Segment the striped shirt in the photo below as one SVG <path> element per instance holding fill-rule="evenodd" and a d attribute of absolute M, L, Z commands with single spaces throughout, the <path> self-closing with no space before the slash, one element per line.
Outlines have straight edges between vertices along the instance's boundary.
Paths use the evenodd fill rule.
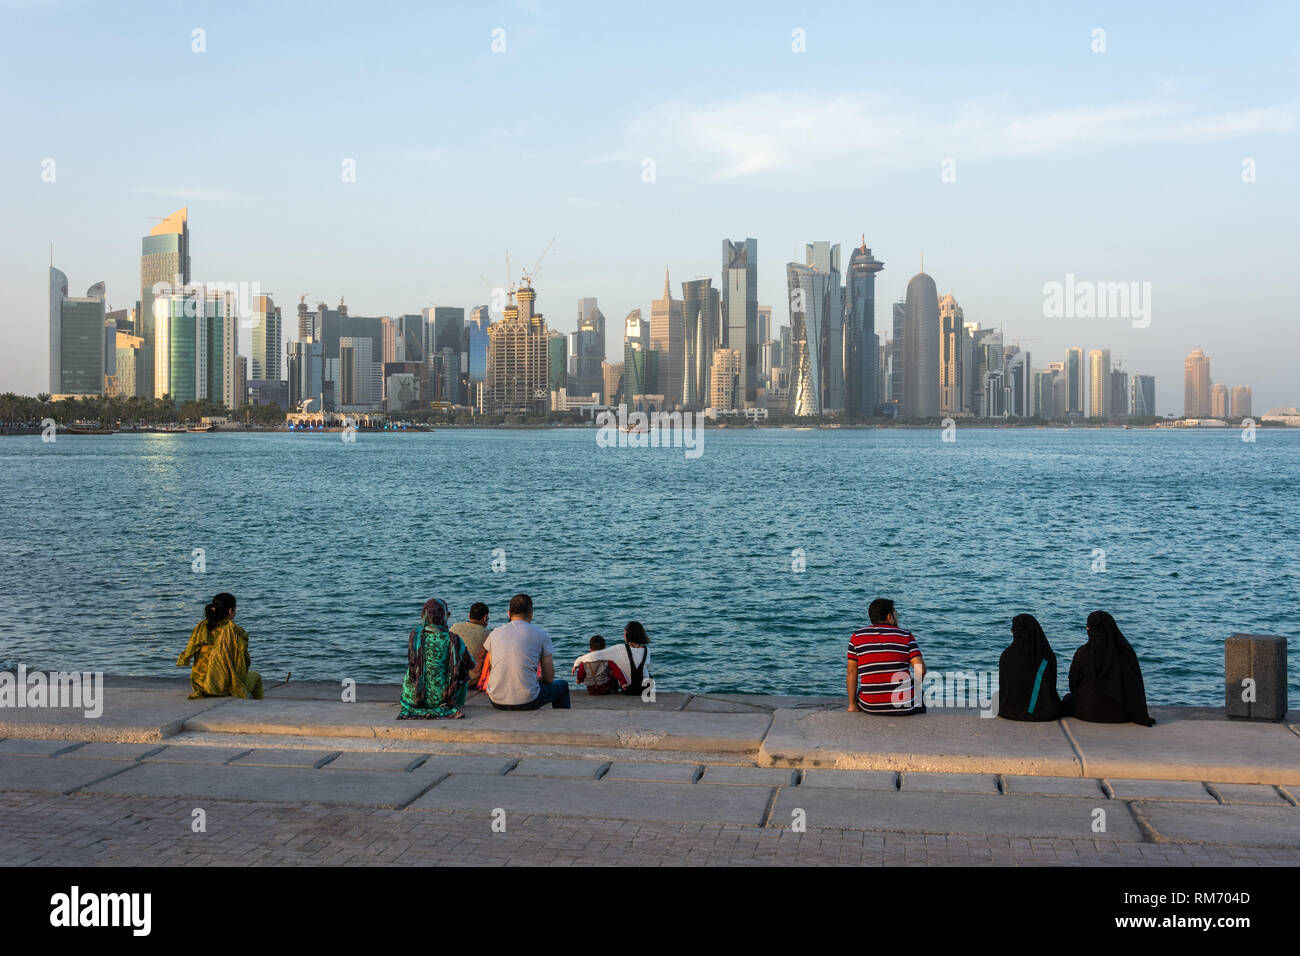
<path fill-rule="evenodd" d="M 914 636 L 908 631 L 885 624 L 873 624 L 856 631 L 849 637 L 848 660 L 857 661 L 858 705 L 865 712 L 885 714 L 906 714 L 914 710 L 914 693 L 910 663 L 922 656 Z"/>

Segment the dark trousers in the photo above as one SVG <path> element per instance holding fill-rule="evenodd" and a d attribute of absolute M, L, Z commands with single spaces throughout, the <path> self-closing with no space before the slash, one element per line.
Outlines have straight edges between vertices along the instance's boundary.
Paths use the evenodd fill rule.
<path fill-rule="evenodd" d="M 493 706 L 498 709 L 515 711 L 539 709 L 549 703 L 555 709 L 571 709 L 568 683 L 563 680 L 557 680 L 549 683 L 539 681 L 539 694 L 533 701 L 518 705 L 503 705 L 492 702 Z"/>

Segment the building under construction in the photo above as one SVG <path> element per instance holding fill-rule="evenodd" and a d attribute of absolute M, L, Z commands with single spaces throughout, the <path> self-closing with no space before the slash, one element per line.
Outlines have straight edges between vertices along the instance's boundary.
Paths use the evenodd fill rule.
<path fill-rule="evenodd" d="M 488 349 L 483 408 L 485 414 L 546 414 L 549 410 L 548 371 L 548 332 L 542 314 L 534 311 L 535 292 L 525 272 L 524 285 L 511 293 L 502 319 L 488 326 Z"/>

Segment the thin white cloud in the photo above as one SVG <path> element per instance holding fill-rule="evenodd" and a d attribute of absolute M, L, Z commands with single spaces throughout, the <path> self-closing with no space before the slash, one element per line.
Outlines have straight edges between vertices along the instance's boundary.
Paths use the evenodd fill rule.
<path fill-rule="evenodd" d="M 210 189 L 201 187 L 193 188 L 161 187 L 133 187 L 130 191 L 134 193 L 197 202 L 242 202 L 244 198 L 229 190 Z"/>
<path fill-rule="evenodd" d="M 813 157 L 819 165 L 842 162 L 871 167 L 906 165 L 942 157 L 982 158 L 1026 155 L 1080 147 L 1143 142 L 1218 139 L 1292 129 L 1294 107 L 1285 105 L 1216 112 L 1179 102 L 1148 100 L 1046 112 L 1017 113 L 1001 108 L 971 107 L 954 118 L 929 117 L 919 110 L 877 97 L 760 93 L 708 106 L 676 105 L 646 113 L 629 124 L 629 141 L 647 155 L 696 166 L 710 179 L 722 180 L 773 171 L 806 169 Z"/>

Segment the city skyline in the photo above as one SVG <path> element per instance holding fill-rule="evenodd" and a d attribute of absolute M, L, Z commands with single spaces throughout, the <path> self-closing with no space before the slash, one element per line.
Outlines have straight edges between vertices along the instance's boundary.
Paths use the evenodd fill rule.
<path fill-rule="evenodd" d="M 692 31 L 676 30 L 672 4 L 649 25 L 607 9 L 422 13 L 402 36 L 347 10 L 320 10 L 306 44 L 296 16 L 256 7 L 257 36 L 248 35 L 254 7 L 236 3 L 222 9 L 158 14 L 124 40 L 121 70 L 90 69 L 110 7 L 21 6 L 7 11 L 5 104 L 13 133 L 0 147 L 9 209 L 0 236 L 0 285 L 8 297 L 0 387 L 27 393 L 46 388 L 35 368 L 47 345 L 42 316 L 49 243 L 66 275 L 105 278 L 110 308 L 130 308 L 139 279 L 138 240 L 174 207 L 190 204 L 195 277 L 255 282 L 279 301 L 350 298 L 374 316 L 483 302 L 482 274 L 502 285 L 506 250 L 523 262 L 558 235 L 546 272 L 546 300 L 560 304 L 595 295 L 609 317 L 652 308 L 666 264 L 679 283 L 703 276 L 721 290 L 716 238 L 750 236 L 763 244 L 756 300 L 781 307 L 785 262 L 804 262 L 803 244 L 819 237 L 855 249 L 860 235 L 884 262 L 926 261 L 941 294 L 954 294 L 968 320 L 1033 339 L 1039 355 L 1101 344 L 1162 381 L 1175 382 L 1180 358 L 1198 344 L 1254 386 L 1258 406 L 1296 404 L 1287 348 L 1299 334 L 1283 312 L 1297 237 L 1286 210 L 1296 206 L 1294 102 L 1266 91 L 1286 87 L 1297 10 L 1277 4 L 1260 11 L 1277 29 L 1207 7 L 1195 18 L 1103 5 L 1082 16 L 1058 11 L 847 11 L 836 18 L 757 9 L 741 23 L 691 8 Z M 1151 281 L 1156 297 L 1150 328 L 1112 319 L 1045 319 L 1042 286 L 1070 274 L 1094 281 Z M 151 147 L 160 117 L 218 113 L 239 101 L 241 130 L 271 133 L 273 150 L 159 152 Z M 665 62 L 630 60 L 583 39 L 594 25 L 671 51 Z M 889 266 L 876 278 L 877 330 L 888 328 L 887 304 L 901 298 L 911 270 Z M 864 94 L 845 94 L 840 77 L 861 72 L 854 27 L 870 25 L 873 83 Z M 56 37 L 69 66 L 36 87 L 22 84 Z M 385 63 L 352 63 L 348 49 L 381 38 L 392 52 Z M 790 132 L 796 114 L 841 133 L 813 144 Z M 111 102 L 114 125 L 98 141 L 79 136 Z M 920 63 L 959 50 L 940 85 Z M 440 123 L 424 128 L 408 122 L 434 96 Z M 607 69 L 632 70 L 634 84 L 593 83 Z M 605 354 L 619 356 L 622 323 L 610 319 Z M 306 88 L 300 71 L 324 60 L 334 64 Z M 576 327 L 568 306 L 552 309 L 558 331 Z M 430 35 L 446 40 L 435 63 L 421 54 Z M 504 25 L 506 52 L 491 52 L 491 30 Z M 1107 50 L 1093 52 L 1090 33 L 1106 28 Z M 151 78 L 161 68 L 183 81 L 158 87 Z M 793 29 L 806 30 L 806 51 L 791 50 Z M 201 24 L 208 42 L 195 53 L 190 32 Z M 1213 253 L 1214 282 L 1195 264 Z M 156 91 L 147 104 L 133 94 L 145 85 Z M 1161 411 L 1181 411 L 1163 389 Z"/>

